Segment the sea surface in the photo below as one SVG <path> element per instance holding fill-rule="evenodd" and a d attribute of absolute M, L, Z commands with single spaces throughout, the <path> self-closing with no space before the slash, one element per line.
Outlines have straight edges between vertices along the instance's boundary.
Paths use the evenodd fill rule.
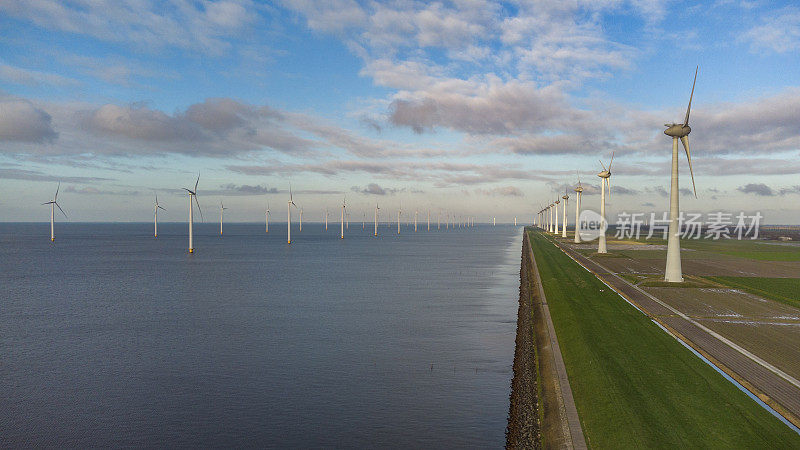
<path fill-rule="evenodd" d="M 522 229 L 508 225 L 479 225 L 472 229 L 419 231 L 404 225 L 398 237 L 395 226 L 381 225 L 377 239 L 360 223 L 351 223 L 343 241 L 337 225 L 305 224 L 301 233 L 293 224 L 293 244 L 286 245 L 286 224 L 272 223 L 267 235 L 262 224 L 227 224 L 222 238 L 215 223 L 195 225 L 195 255 L 188 254 L 186 223 L 159 223 L 159 238 L 152 237 L 152 224 L 56 223 L 56 242 L 49 242 L 49 224 L 0 224 L 0 447 L 37 446 L 76 447 L 140 446 L 181 447 L 332 447 L 497 448 L 504 445 L 514 345 Z"/>

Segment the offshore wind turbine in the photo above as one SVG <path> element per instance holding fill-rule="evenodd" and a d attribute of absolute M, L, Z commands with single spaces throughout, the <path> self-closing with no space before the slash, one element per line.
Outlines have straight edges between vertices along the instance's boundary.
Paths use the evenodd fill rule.
<path fill-rule="evenodd" d="M 400 232 L 400 218 L 402 211 L 402 207 L 400 206 L 397 213 L 397 233 L 399 236 Z"/>
<path fill-rule="evenodd" d="M 611 192 L 611 185 L 610 181 L 611 173 L 611 167 L 613 163 L 613 158 L 614 154 L 612 151 L 611 160 L 607 169 L 600 160 L 600 162 L 604 170 L 597 175 L 601 178 L 601 209 L 600 213 L 601 217 L 601 228 L 604 230 L 606 222 L 605 213 L 605 190 L 607 184 L 609 195 L 609 197 Z M 603 230 L 599 237 L 598 246 L 598 253 L 607 253 L 606 242 L 606 234 Z"/>
<path fill-rule="evenodd" d="M 327 206 L 325 210 L 325 215 L 324 219 L 325 223 L 325 229 L 327 232 L 328 228 L 328 211 Z"/>
<path fill-rule="evenodd" d="M 417 232 L 417 226 L 418 210 L 415 210 L 414 221 L 414 232 Z"/>
<path fill-rule="evenodd" d="M 378 210 L 380 209 L 377 202 L 376 203 L 374 214 L 374 236 L 378 236 Z"/>
<path fill-rule="evenodd" d="M 574 243 L 580 243 L 581 241 L 579 230 L 580 205 L 582 193 L 584 189 L 581 184 L 579 176 L 578 177 L 578 185 L 573 189 L 576 193 L 576 203 L 575 226 L 575 232 Z"/>
<path fill-rule="evenodd" d="M 692 99 L 699 65 L 696 70 L 689 102 L 683 124 L 665 124 L 668 128 L 663 132 L 672 138 L 671 190 L 670 195 L 670 219 L 668 232 L 667 255 L 664 280 L 668 282 L 683 282 L 681 263 L 680 250 L 679 196 L 678 139 L 682 144 L 687 158 L 693 185 L 694 195 L 697 197 L 692 168 L 688 136 L 691 131 L 689 120 Z"/>
<path fill-rule="evenodd" d="M 223 234 L 223 216 L 224 210 L 228 209 L 229 208 L 225 208 L 222 202 L 220 202 L 220 236 L 224 235 Z"/>
<path fill-rule="evenodd" d="M 41 205 L 50 205 L 51 207 L 50 228 L 50 232 L 51 242 L 54 242 L 54 216 L 55 218 L 54 211 L 55 207 L 59 207 L 58 208 L 67 219 L 67 215 L 57 202 L 57 196 L 60 189 L 60 183 L 59 183 L 55 194 L 53 200 L 44 203 Z"/>
<path fill-rule="evenodd" d="M 157 218 L 159 209 L 166 211 L 166 209 L 160 206 L 159 202 L 158 204 L 157 194 L 155 195 L 154 214 L 154 237 L 157 238 L 158 232 L 158 223 Z"/>
<path fill-rule="evenodd" d="M 192 202 L 193 198 L 196 204 L 201 215 L 201 221 L 202 219 L 202 211 L 200 207 L 196 192 L 199 181 L 199 173 L 193 190 L 186 188 L 182 188 L 189 193 L 189 216 L 188 220 L 189 242 L 189 253 L 193 253 L 193 208 L 194 204 Z"/>
<path fill-rule="evenodd" d="M 428 209 L 427 214 L 427 231 L 430 231 L 430 209 Z"/>
<path fill-rule="evenodd" d="M 341 228 L 340 239 L 344 239 L 345 219 L 346 199 L 346 197 L 345 197 L 342 204 L 341 209 Z"/>
<path fill-rule="evenodd" d="M 303 211 L 303 207 L 300 207 L 299 212 L 299 232 L 302 232 L 302 223 Z"/>
<path fill-rule="evenodd" d="M 567 236 L 567 230 L 566 232 L 567 224 L 567 205 L 569 197 L 568 193 L 565 189 L 565 193 L 562 197 L 563 201 L 564 199 L 563 205 L 563 209 L 562 232 L 562 238 L 566 238 Z"/>
<path fill-rule="evenodd" d="M 297 205 L 293 201 L 291 185 L 289 185 L 290 197 L 287 203 L 287 244 L 291 244 L 291 207 L 293 206 L 297 209 Z"/>

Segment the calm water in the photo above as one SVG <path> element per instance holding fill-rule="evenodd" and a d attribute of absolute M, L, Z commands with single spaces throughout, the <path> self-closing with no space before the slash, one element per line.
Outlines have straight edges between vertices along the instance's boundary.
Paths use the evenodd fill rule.
<path fill-rule="evenodd" d="M 358 223 L 340 241 L 336 225 L 325 233 L 321 224 L 305 224 L 302 234 L 293 226 L 293 244 L 287 247 L 285 224 L 271 224 L 269 236 L 259 224 L 228 224 L 222 239 L 215 224 L 196 226 L 196 255 L 187 255 L 186 224 L 160 224 L 158 240 L 152 238 L 152 224 L 57 224 L 55 245 L 49 242 L 49 224 L 0 224 L 0 447 L 26 444 L 68 446 L 185 446 L 502 447 L 506 424 L 517 306 L 521 227 L 481 225 L 472 230 L 417 232 L 381 226 L 377 240 Z"/>

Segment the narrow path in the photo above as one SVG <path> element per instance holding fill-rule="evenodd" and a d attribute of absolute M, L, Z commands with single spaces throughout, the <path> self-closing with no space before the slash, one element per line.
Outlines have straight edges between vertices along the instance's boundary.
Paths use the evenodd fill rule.
<path fill-rule="evenodd" d="M 568 246 L 551 239 L 561 250 L 638 308 L 644 313 L 701 354 L 796 426 L 800 426 L 800 388 L 798 381 L 717 333 L 698 323 L 679 311 L 627 281 L 598 262 L 583 255 Z"/>
<path fill-rule="evenodd" d="M 559 443 L 565 448 L 586 449 L 587 447 L 571 388 L 569 382 L 566 369 L 550 313 L 539 272 L 530 242 L 528 232 L 524 233 L 525 245 L 530 253 L 534 282 L 537 287 L 540 301 L 537 305 L 545 322 L 551 350 L 541 356 L 551 358 L 552 375 L 557 380 L 556 387 L 557 410 L 561 420 L 562 430 L 561 434 L 563 438 Z M 549 413 L 546 409 L 545 414 Z"/>

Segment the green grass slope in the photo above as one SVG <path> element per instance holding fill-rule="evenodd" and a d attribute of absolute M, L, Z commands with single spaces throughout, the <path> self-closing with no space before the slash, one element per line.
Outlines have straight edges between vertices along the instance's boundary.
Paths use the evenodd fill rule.
<path fill-rule="evenodd" d="M 533 232 L 530 237 L 577 406 L 589 445 L 598 448 L 800 448 L 800 436 L 758 405 L 587 271 L 569 258 L 539 233 Z"/>

